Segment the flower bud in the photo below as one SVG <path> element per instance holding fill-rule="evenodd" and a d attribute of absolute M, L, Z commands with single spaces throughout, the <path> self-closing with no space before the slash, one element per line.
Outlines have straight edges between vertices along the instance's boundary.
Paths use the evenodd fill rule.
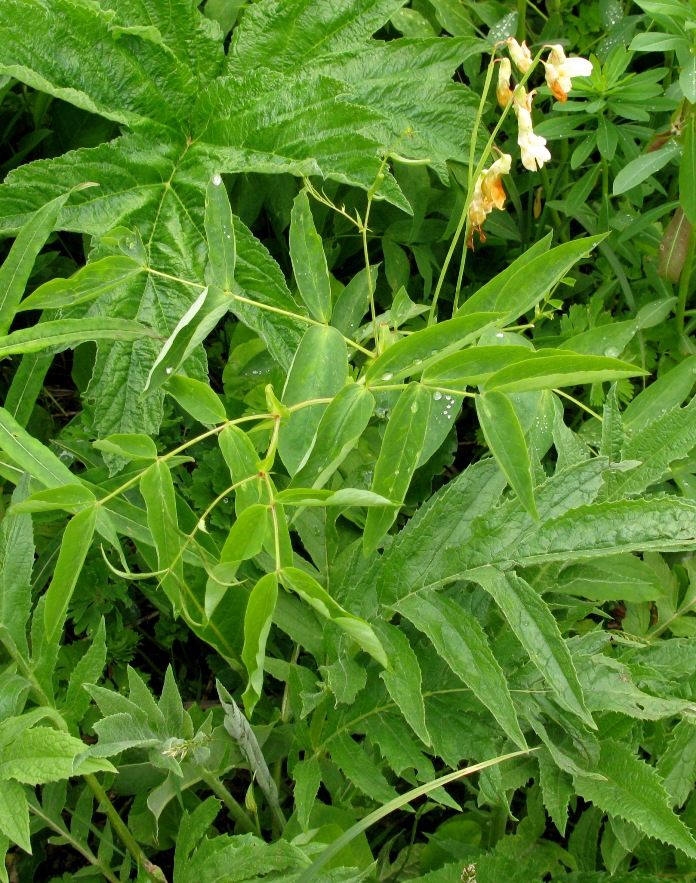
<path fill-rule="evenodd" d="M 530 51 L 525 41 L 520 45 L 514 37 L 508 37 L 507 42 L 510 55 L 517 68 L 524 74 L 528 72 L 532 64 L 533 59 Z"/>
<path fill-rule="evenodd" d="M 502 58 L 500 61 L 496 91 L 497 100 L 501 108 L 505 108 L 509 103 L 512 98 L 513 94 L 510 84 L 511 76 L 511 61 L 507 58 Z"/>

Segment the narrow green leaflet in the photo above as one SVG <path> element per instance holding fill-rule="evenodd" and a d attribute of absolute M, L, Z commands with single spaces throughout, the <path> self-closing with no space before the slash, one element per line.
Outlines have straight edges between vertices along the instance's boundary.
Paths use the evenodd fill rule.
<path fill-rule="evenodd" d="M 69 191 L 53 199 L 41 208 L 28 220 L 19 233 L 4 263 L 0 269 L 0 336 L 7 335 L 33 267 L 35 260 L 55 226 L 61 209 L 70 195 Z"/>
<path fill-rule="evenodd" d="M 550 240 L 542 240 L 515 262 L 502 274 L 480 289 L 458 310 L 457 316 L 466 315 L 483 310 L 496 310 L 506 314 L 506 321 L 510 322 L 528 312 L 548 294 L 579 260 L 586 256 L 605 238 L 606 234 L 570 241 L 546 252 Z"/>
<path fill-rule="evenodd" d="M 682 147 L 676 140 L 670 139 L 661 149 L 642 155 L 633 160 L 621 169 L 614 179 L 613 190 L 614 195 L 619 195 L 632 189 L 660 170 L 680 154 Z"/>
<path fill-rule="evenodd" d="M 417 464 L 426 434 L 430 409 L 431 393 L 418 383 L 412 383 L 401 393 L 388 422 L 373 475 L 371 491 L 398 503 L 403 502 Z M 363 544 L 365 555 L 373 552 L 396 518 L 399 510 L 371 508 L 368 513 L 365 525 Z"/>
<path fill-rule="evenodd" d="M 45 596 L 44 623 L 46 639 L 49 644 L 53 644 L 59 636 L 64 625 L 69 604 L 78 578 L 91 544 L 97 519 L 97 506 L 91 506 L 75 514 L 69 522 L 64 532 L 60 551 L 51 582 Z"/>
<path fill-rule="evenodd" d="M 57 278 L 43 284 L 20 303 L 19 310 L 52 310 L 86 303 L 116 288 L 145 270 L 140 263 L 127 255 L 111 255 L 80 268 L 72 277 L 65 279 Z"/>
<path fill-rule="evenodd" d="M 221 552 L 219 563 L 215 570 L 216 577 L 226 581 L 234 579 L 239 564 L 244 560 L 250 559 L 261 552 L 270 524 L 270 513 L 268 505 L 254 504 L 242 512 L 230 529 Z M 206 592 L 206 614 L 210 617 L 213 610 L 209 609 L 208 592 Z M 219 604 L 220 597 L 216 597 Z"/>
<path fill-rule="evenodd" d="M 463 347 L 504 316 L 500 313 L 476 313 L 471 315 L 444 321 L 411 334 L 391 346 L 369 366 L 365 374 L 365 381 L 368 386 L 381 383 L 397 382 L 404 377 L 420 373 L 435 361 L 452 352 Z"/>
<path fill-rule="evenodd" d="M 199 295 L 178 321 L 153 363 L 146 381 L 144 392 L 152 392 L 162 385 L 182 364 L 208 335 L 218 322 L 232 308 L 233 300 L 222 289 L 208 285 Z"/>
<path fill-rule="evenodd" d="M 406 616 L 417 628 L 428 636 L 438 653 L 452 669 L 492 713 L 507 736 L 524 750 L 527 745 L 519 725 L 504 673 L 494 656 L 482 627 L 470 613 L 453 601 L 432 591 L 411 594 L 397 603 L 397 610 Z"/>
<path fill-rule="evenodd" d="M 369 623 L 351 614 L 334 601 L 326 591 L 315 579 L 305 572 L 293 567 L 284 567 L 282 571 L 282 580 L 307 603 L 324 617 L 333 621 L 357 642 L 361 648 L 371 655 L 386 669 L 389 665 L 387 657 L 380 641 Z"/>
<path fill-rule="evenodd" d="M 22 426 L 26 426 L 32 414 L 36 402 L 43 388 L 44 380 L 53 360 L 53 356 L 40 353 L 33 353 L 24 355 L 14 375 L 9 389 L 5 398 L 4 407 L 17 421 Z"/>
<path fill-rule="evenodd" d="M 141 434 L 116 434 L 94 442 L 94 448 L 130 459 L 143 459 L 148 460 L 157 458 L 157 449 L 154 440 L 148 436 Z"/>
<path fill-rule="evenodd" d="M 523 580 L 512 573 L 503 573 L 489 566 L 468 573 L 468 577 L 479 584 L 492 596 L 532 661 L 554 692 L 557 703 L 574 714 L 594 730 L 595 724 L 585 705 L 582 689 L 569 651 L 561 636 L 558 626 L 550 610 L 537 593 Z"/>
<path fill-rule="evenodd" d="M 617 359 L 577 354 L 565 356 L 542 356 L 519 363 L 512 364 L 502 368 L 487 379 L 483 387 L 487 392 L 494 390 L 507 393 L 521 392 L 616 380 L 646 374 L 642 369 Z"/>
<path fill-rule="evenodd" d="M 18 330 L 0 338 L 0 358 L 23 353 L 34 353 L 52 347 L 68 348 L 85 341 L 107 340 L 120 341 L 135 341 L 159 336 L 153 330 L 139 323 L 130 320 L 104 317 L 96 318 L 85 317 L 80 319 L 66 319 L 44 322 L 32 327 Z"/>
<path fill-rule="evenodd" d="M 231 292 L 234 280 L 236 263 L 236 237 L 231 209 L 226 189 L 220 175 L 215 173 L 207 186 L 206 193 L 204 221 L 208 253 L 208 263 L 205 273 L 205 278 L 208 285 L 213 285 L 226 292 Z"/>
<path fill-rule="evenodd" d="M 34 546 L 32 522 L 29 515 L 16 514 L 12 515 L 6 514 L 0 523 L 0 625 L 6 629 L 18 650 L 26 657 L 28 653 L 26 629 L 32 607 L 31 583 L 34 560 Z M 16 506 L 26 494 L 26 478 L 14 492 L 12 498 L 13 502 Z"/>
<path fill-rule="evenodd" d="M 684 823 L 670 808 L 668 795 L 657 772 L 634 754 L 627 745 L 608 740 L 601 743 L 601 752 L 597 770 L 606 780 L 578 776 L 574 778 L 575 790 L 585 799 L 593 802 L 604 811 L 630 822 L 646 834 L 683 851 L 692 858 L 696 858 L 696 841 Z"/>
<path fill-rule="evenodd" d="M 270 502 L 267 489 L 265 483 L 259 478 L 246 482 L 243 480 L 259 474 L 259 456 L 247 434 L 236 425 L 228 424 L 219 434 L 218 438 L 221 453 L 229 469 L 232 480 L 235 484 L 245 482 L 235 489 L 235 510 L 238 517 L 248 507 L 260 501 Z"/>
<path fill-rule="evenodd" d="M 252 713 L 261 695 L 263 683 L 265 649 L 278 596 L 278 578 L 275 572 L 264 575 L 255 585 L 249 597 L 244 620 L 244 646 L 242 652 L 242 658 L 248 674 L 248 683 L 242 698 L 249 717 Z"/>
<path fill-rule="evenodd" d="M 374 398 L 364 385 L 351 383 L 342 388 L 325 411 L 318 425 L 314 442 L 310 452 L 291 481 L 291 487 L 308 487 L 321 488 L 354 448 L 367 425 L 373 412 Z"/>
<path fill-rule="evenodd" d="M 158 461 L 148 468 L 143 474 L 140 481 L 140 490 L 146 505 L 148 525 L 157 550 L 158 570 L 167 570 L 161 581 L 161 585 L 172 605 L 175 617 L 180 614 L 183 604 L 182 590 L 184 582 L 180 535 L 177 526 L 177 513 L 175 491 L 170 471 L 165 463 Z"/>
<path fill-rule="evenodd" d="M 512 403 L 508 397 L 500 392 L 493 391 L 476 397 L 476 406 L 477 414 L 487 444 L 509 483 L 529 513 L 534 517 L 538 517 L 534 497 L 534 490 L 530 459 L 523 431 Z"/>
<path fill-rule="evenodd" d="M 0 408 L 0 448 L 13 459 L 15 463 L 47 487 L 57 487 L 62 484 L 75 484 L 78 480 L 61 460 L 43 444 L 28 433 L 4 408 Z"/>
<path fill-rule="evenodd" d="M 307 192 L 303 189 L 294 200 L 291 216 L 289 238 L 290 256 L 296 281 L 300 294 L 310 313 L 318 321 L 326 323 L 330 321 L 332 312 L 331 289 L 329 274 L 322 241 L 315 227 Z"/>
<path fill-rule="evenodd" d="M 95 502 L 95 495 L 86 487 L 80 484 L 71 484 L 36 492 L 25 499 L 13 505 L 12 513 L 21 513 L 62 510 L 71 511 L 75 509 L 80 509 Z"/>
<path fill-rule="evenodd" d="M 483 383 L 492 375 L 504 367 L 534 357 L 536 351 L 524 346 L 476 346 L 440 359 L 425 370 L 422 379 L 424 383 L 434 386 L 441 386 L 456 389 L 463 389 Z"/>
<path fill-rule="evenodd" d="M 180 375 L 173 375 L 166 384 L 166 392 L 172 396 L 186 412 L 203 425 L 215 425 L 226 421 L 227 417 L 224 406 L 218 395 L 211 388 L 208 384 L 198 380 Z"/>
<path fill-rule="evenodd" d="M 322 326 L 311 326 L 306 332 L 293 360 L 282 397 L 283 405 L 290 406 L 315 399 L 333 398 L 347 382 L 348 362 L 346 345 L 341 334 L 334 328 Z M 311 448 L 321 419 L 329 402 L 314 404 L 295 411 L 281 426 L 278 445 L 278 450 L 282 460 L 291 475 L 298 471 Z"/>

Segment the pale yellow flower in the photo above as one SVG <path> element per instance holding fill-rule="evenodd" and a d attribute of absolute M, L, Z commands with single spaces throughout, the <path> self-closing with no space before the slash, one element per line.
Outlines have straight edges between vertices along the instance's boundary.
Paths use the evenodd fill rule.
<path fill-rule="evenodd" d="M 592 72 L 593 67 L 592 62 L 581 57 L 566 57 L 561 45 L 553 45 L 546 62 L 542 60 L 546 73 L 546 81 L 555 98 L 561 102 L 566 102 L 567 94 L 572 89 L 572 77 L 589 76 Z"/>
<path fill-rule="evenodd" d="M 485 243 L 485 236 L 481 228 L 487 216 L 496 208 L 502 210 L 505 204 L 506 194 L 501 180 L 502 176 L 510 173 L 512 158 L 509 154 L 502 154 L 492 165 L 489 169 L 484 169 L 480 174 L 475 184 L 473 196 L 468 211 L 468 217 L 471 224 L 471 230 L 467 244 L 471 248 L 473 248 L 473 232 L 477 231 L 481 241 Z"/>
<path fill-rule="evenodd" d="M 534 92 L 526 93 L 523 87 L 518 86 L 514 94 L 514 108 L 518 122 L 518 144 L 521 150 L 521 157 L 524 167 L 531 171 L 535 171 L 543 167 L 544 163 L 551 159 L 551 154 L 546 146 L 546 139 L 534 133 L 531 115 L 531 108 Z"/>
<path fill-rule="evenodd" d="M 499 105 L 503 108 L 507 106 L 512 98 L 513 93 L 510 84 L 512 70 L 510 60 L 503 57 L 500 61 L 496 91 L 496 94 Z"/>
<path fill-rule="evenodd" d="M 513 61 L 522 74 L 526 74 L 530 68 L 533 60 L 532 55 L 525 41 L 520 45 L 514 37 L 508 37 L 507 42 L 510 55 Z"/>

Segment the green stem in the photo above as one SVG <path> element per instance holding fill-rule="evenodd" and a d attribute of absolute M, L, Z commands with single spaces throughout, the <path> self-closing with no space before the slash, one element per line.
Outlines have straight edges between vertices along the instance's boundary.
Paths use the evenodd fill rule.
<path fill-rule="evenodd" d="M 119 879 L 107 865 L 106 865 L 87 848 L 71 835 L 67 829 L 58 825 L 44 812 L 40 808 L 29 802 L 28 806 L 30 811 L 45 824 L 53 830 L 62 838 L 66 840 L 70 845 L 92 865 L 99 870 L 104 877 L 111 883 L 120 883 Z"/>
<path fill-rule="evenodd" d="M 239 826 L 244 833 L 250 833 L 257 834 L 259 833 L 246 812 L 221 781 L 209 771 L 202 766 L 198 765 L 196 769 L 199 776 L 213 792 L 223 803 L 231 816 Z"/>
<path fill-rule="evenodd" d="M 678 299 L 675 312 L 677 327 L 680 336 L 684 335 L 686 308 L 690 285 L 691 276 L 696 248 L 696 225 L 692 224 L 690 227 L 690 231 L 685 262 L 682 271 L 680 278 L 678 292 Z"/>
<path fill-rule="evenodd" d="M 102 786 L 94 774 L 84 774 L 83 778 L 102 808 L 110 823 L 112 828 L 121 840 L 139 868 L 143 870 L 149 880 L 155 883 L 167 883 L 166 878 L 161 869 L 150 861 L 122 819 Z"/>

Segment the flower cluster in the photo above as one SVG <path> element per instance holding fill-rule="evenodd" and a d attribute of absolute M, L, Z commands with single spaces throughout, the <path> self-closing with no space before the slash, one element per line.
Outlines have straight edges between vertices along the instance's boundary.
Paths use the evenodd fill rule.
<path fill-rule="evenodd" d="M 552 158 L 544 138 L 533 131 L 532 116 L 532 102 L 537 90 L 527 92 L 523 84 L 511 86 L 512 62 L 523 76 L 530 71 L 534 60 L 526 42 L 519 43 L 515 38 L 509 37 L 506 42 L 510 58 L 500 58 L 496 91 L 498 103 L 504 108 L 511 104 L 516 116 L 518 125 L 518 141 L 523 166 L 530 171 L 538 171 Z M 476 181 L 468 212 L 471 232 L 467 244 L 473 248 L 473 232 L 477 231 L 481 241 L 486 241 L 481 228 L 487 216 L 494 208 L 503 209 L 506 196 L 501 180 L 502 175 L 510 173 L 512 159 L 509 154 L 503 154 L 490 168 L 482 171 Z M 550 45 L 547 59 L 543 60 L 546 82 L 555 98 L 565 103 L 574 77 L 591 75 L 593 63 L 581 57 L 567 57 L 561 45 Z"/>

